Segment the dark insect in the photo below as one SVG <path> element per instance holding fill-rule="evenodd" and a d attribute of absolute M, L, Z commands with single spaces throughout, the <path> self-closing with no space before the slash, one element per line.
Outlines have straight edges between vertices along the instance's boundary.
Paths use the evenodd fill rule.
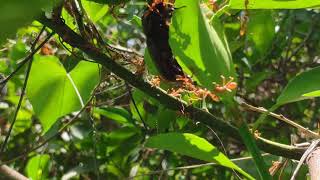
<path fill-rule="evenodd" d="M 173 3 L 169 2 L 164 2 L 164 0 L 154 0 L 151 4 L 148 5 L 148 9 L 144 13 L 142 17 L 143 30 L 146 36 L 147 40 L 147 47 L 152 58 L 161 76 L 165 79 L 169 81 L 176 81 L 178 77 L 186 77 L 181 67 L 173 55 L 172 51 L 169 44 L 169 27 L 173 13 L 175 9 Z"/>

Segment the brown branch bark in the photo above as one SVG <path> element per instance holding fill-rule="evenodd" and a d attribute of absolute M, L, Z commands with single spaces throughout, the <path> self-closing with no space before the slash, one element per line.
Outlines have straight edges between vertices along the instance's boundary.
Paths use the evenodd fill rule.
<path fill-rule="evenodd" d="M 11 168 L 6 165 L 1 165 L 0 168 L 0 179 L 15 180 L 27 180 L 29 179 L 15 170 Z"/>
<path fill-rule="evenodd" d="M 320 176 L 320 147 L 318 147 L 311 153 L 310 153 L 306 160 L 307 165 L 308 165 L 310 177 L 311 177 L 311 180 L 318 180 Z"/>
<path fill-rule="evenodd" d="M 43 24 L 55 31 L 64 41 L 72 46 L 81 50 L 89 56 L 95 61 L 111 71 L 116 75 L 153 98 L 157 99 L 160 103 L 173 110 L 179 110 L 183 109 L 186 115 L 191 119 L 197 122 L 200 122 L 209 126 L 220 132 L 226 136 L 233 138 L 241 142 L 241 137 L 237 128 L 224 120 L 218 118 L 207 112 L 195 107 L 189 106 L 184 102 L 174 97 L 170 96 L 164 91 L 156 87 L 154 87 L 149 83 L 145 81 L 117 63 L 99 49 L 88 42 L 82 37 L 69 28 L 61 19 L 49 19 L 43 15 L 38 20 Z M 293 159 L 299 159 L 305 150 L 306 149 L 286 145 L 267 140 L 259 137 L 256 142 L 262 150 L 269 153 Z"/>

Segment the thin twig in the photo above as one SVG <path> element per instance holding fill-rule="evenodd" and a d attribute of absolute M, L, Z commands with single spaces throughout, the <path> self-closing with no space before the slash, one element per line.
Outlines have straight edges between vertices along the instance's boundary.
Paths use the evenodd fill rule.
<path fill-rule="evenodd" d="M 129 94 L 130 93 L 126 92 L 118 96 L 111 99 L 109 99 L 103 102 L 98 103 L 94 106 L 96 107 L 109 106 L 109 105 L 114 103 L 116 101 L 122 98 L 123 98 Z"/>
<path fill-rule="evenodd" d="M 68 127 L 73 123 L 75 122 L 75 121 L 88 106 L 91 102 L 92 98 L 93 100 L 93 95 L 91 95 L 90 99 L 88 101 L 82 109 L 71 119 L 62 127 L 60 128 L 58 132 L 46 139 L 39 143 L 35 146 L 19 155 L 9 160 L 1 162 L 0 165 L 7 164 L 8 164 L 24 157 L 28 154 L 40 148 L 46 144 L 58 135 L 60 134 Z M 94 91 L 97 89 L 96 87 Z"/>
<path fill-rule="evenodd" d="M 307 34 L 304 39 L 292 52 L 290 56 L 287 56 L 286 61 L 290 60 L 290 59 L 298 53 L 301 49 L 302 48 L 306 45 L 307 41 L 311 38 L 311 36 L 313 33 L 315 29 L 316 22 L 318 22 L 318 21 L 313 19 L 312 22 L 312 24 Z"/>
<path fill-rule="evenodd" d="M 314 140 L 309 147 L 305 152 L 301 158 L 292 176 L 290 180 L 295 180 L 296 177 L 298 172 L 305 160 L 312 151 L 317 147 L 320 142 L 320 139 L 316 139 L 318 140 Z"/>
<path fill-rule="evenodd" d="M 280 62 L 280 65 L 278 66 L 284 65 L 285 61 L 289 60 L 289 53 L 291 48 L 290 48 L 292 44 L 293 34 L 295 29 L 296 23 L 294 22 L 296 18 L 295 15 L 291 15 L 293 14 L 291 9 L 290 14 L 291 18 L 292 16 L 291 20 L 290 25 L 291 26 L 288 34 L 287 44 L 285 57 L 282 58 Z"/>
<path fill-rule="evenodd" d="M 5 84 L 22 68 L 34 55 L 34 54 L 38 52 L 42 47 L 50 38 L 48 40 L 44 40 L 38 47 L 31 51 L 31 53 L 23 59 L 16 69 L 9 75 L 4 79 L 1 81 L 0 82 L 0 86 L 1 84 Z M 32 47 L 33 46 L 37 43 L 32 43 Z M 37 36 L 36 40 L 38 41 L 39 38 Z"/>
<path fill-rule="evenodd" d="M 0 154 L 4 154 L 3 153 L 7 144 L 13 128 L 17 118 L 17 116 L 21 106 L 23 98 L 24 98 L 25 92 L 26 87 L 32 65 L 33 60 L 31 59 L 29 62 L 27 70 L 25 77 L 24 83 L 22 88 L 21 93 L 17 107 L 15 111 L 13 119 L 8 132 L 3 143 L 2 143 L 0 151 Z"/>
<path fill-rule="evenodd" d="M 204 125 L 212 132 L 219 142 L 223 150 L 225 155 L 227 156 L 227 152 L 225 147 L 222 141 L 216 132 L 209 126 L 205 124 Z M 232 170 L 235 176 L 239 179 L 241 179 L 237 172 L 236 173 L 235 169 L 232 168 Z M 200 123 L 201 122 L 197 122 L 196 124 Z"/>
<path fill-rule="evenodd" d="M 36 38 L 31 45 L 31 49 L 30 47 L 31 51 L 34 51 L 35 49 L 35 47 L 41 36 L 44 31 L 45 31 L 46 27 L 47 26 L 43 26 Z"/>
<path fill-rule="evenodd" d="M 281 180 L 282 178 L 283 173 L 287 165 L 288 165 L 289 159 L 286 159 L 281 167 L 278 178 L 278 180 Z"/>
<path fill-rule="evenodd" d="M 140 119 L 143 124 L 145 131 L 147 132 L 148 129 L 146 124 L 142 117 L 142 116 L 133 97 L 129 84 L 126 82 L 125 83 L 126 87 L 128 91 L 130 97 L 134 107 Z"/>
<path fill-rule="evenodd" d="M 244 102 L 241 102 L 241 106 L 248 110 L 257 112 L 262 113 L 266 113 L 266 114 L 271 116 L 288 124 L 296 128 L 301 132 L 305 134 L 307 136 L 313 138 L 320 138 L 320 135 L 302 126 L 287 118 L 281 114 L 277 114 L 272 112 L 270 112 L 266 109 L 262 107 L 256 107 L 251 105 Z"/>
<path fill-rule="evenodd" d="M 92 112 L 94 111 L 91 111 L 89 117 L 89 121 L 91 125 L 93 130 L 92 135 L 93 149 L 94 153 L 93 157 L 94 163 L 94 168 L 96 172 L 97 178 L 97 180 L 100 180 L 100 176 L 97 160 L 97 136 L 98 131 L 95 124 L 94 120 L 92 116 Z"/>
<path fill-rule="evenodd" d="M 4 141 L 1 146 L 0 153 L 0 154 L 4 154 L 3 153 L 7 144 L 13 128 L 17 118 L 17 116 L 21 106 L 23 98 L 24 98 L 26 88 L 30 73 L 32 65 L 33 55 L 31 56 L 27 56 L 30 58 L 25 60 L 30 62 L 29 63 L 26 73 L 24 83 L 22 88 L 21 93 L 17 107 L 11 124 L 9 128 L 9 130 L 6 136 Z M 43 41 L 46 42 L 54 35 L 54 32 L 53 32 Z M 37 51 L 35 50 L 30 54 L 33 54 Z M 33 47 L 35 45 L 36 43 L 33 43 Z M 42 46 L 40 45 L 37 49 L 40 47 L 41 48 Z M 36 38 L 37 41 L 40 38 Z M 39 35 L 40 37 L 40 34 Z"/>

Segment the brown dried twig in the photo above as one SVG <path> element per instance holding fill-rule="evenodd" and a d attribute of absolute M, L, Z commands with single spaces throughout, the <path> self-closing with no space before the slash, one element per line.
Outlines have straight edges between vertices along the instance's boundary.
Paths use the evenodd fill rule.
<path fill-rule="evenodd" d="M 283 115 L 282 114 L 278 114 L 271 112 L 270 112 L 266 109 L 262 107 L 256 107 L 252 105 L 248 104 L 244 102 L 241 102 L 241 106 L 248 110 L 261 113 L 266 113 L 266 114 L 271 116 L 288 124 L 296 128 L 301 132 L 305 134 L 307 137 L 314 138 L 320 138 L 320 136 L 319 134 L 312 131 L 287 118 Z"/>

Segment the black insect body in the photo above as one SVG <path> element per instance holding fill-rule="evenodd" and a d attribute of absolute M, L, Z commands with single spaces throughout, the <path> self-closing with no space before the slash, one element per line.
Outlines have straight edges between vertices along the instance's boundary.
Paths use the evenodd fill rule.
<path fill-rule="evenodd" d="M 145 12 L 142 18 L 143 29 L 147 39 L 147 47 L 152 58 L 161 76 L 165 79 L 169 81 L 176 81 L 177 76 L 186 77 L 181 67 L 173 55 L 172 51 L 169 44 L 169 27 L 173 13 L 175 9 L 172 3 L 165 3 L 161 0 L 155 1 L 157 2 L 153 2 Z"/>

